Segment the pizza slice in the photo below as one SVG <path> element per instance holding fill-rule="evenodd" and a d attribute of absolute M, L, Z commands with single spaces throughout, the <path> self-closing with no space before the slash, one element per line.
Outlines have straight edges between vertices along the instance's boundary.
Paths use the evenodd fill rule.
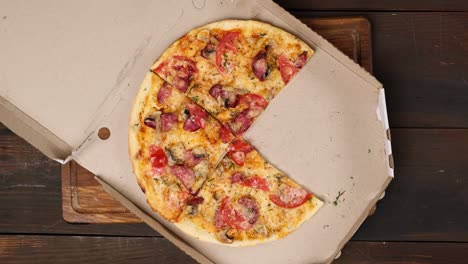
<path fill-rule="evenodd" d="M 237 138 L 230 146 L 228 154 L 208 179 L 198 197 L 203 202 L 186 207 L 177 226 L 186 232 L 202 240 L 234 246 L 247 246 L 282 238 L 298 228 L 304 222 L 308 219 L 324 204 L 314 196 L 266 161 L 247 143 Z"/>
<path fill-rule="evenodd" d="M 131 116 L 129 138 L 130 154 L 134 170 L 141 188 L 146 192 L 148 201 L 152 208 L 168 220 L 176 221 L 183 208 L 199 190 L 209 175 L 225 154 L 229 143 L 233 137 L 228 130 L 202 109 L 183 94 L 151 72 L 146 75 L 136 99 Z"/>
<path fill-rule="evenodd" d="M 268 104 L 298 72 L 313 54 L 313 50 L 300 40 L 292 35 L 280 29 L 261 22 L 249 20 L 226 20 L 206 25 L 191 31 L 183 37 L 172 44 L 154 64 L 152 70 L 181 91 L 187 93 L 191 99 L 201 106 L 228 127 L 233 133 L 240 135 L 248 129 L 255 119 Z"/>

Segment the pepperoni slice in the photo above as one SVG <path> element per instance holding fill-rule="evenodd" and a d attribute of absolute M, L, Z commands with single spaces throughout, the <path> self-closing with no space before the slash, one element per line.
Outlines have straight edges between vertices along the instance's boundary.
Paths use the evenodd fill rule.
<path fill-rule="evenodd" d="M 245 157 L 248 153 L 252 151 L 253 149 L 249 144 L 244 141 L 237 139 L 236 140 L 232 142 L 228 149 L 228 156 L 233 162 L 239 166 L 243 166 L 245 161 Z"/>
<path fill-rule="evenodd" d="M 264 178 L 257 176 L 252 176 L 247 178 L 242 172 L 236 172 L 232 174 L 231 178 L 231 182 L 234 183 L 238 183 L 244 186 L 245 186 L 265 191 L 269 191 L 269 188 L 268 183 Z"/>
<path fill-rule="evenodd" d="M 215 219 L 216 227 L 220 229 L 226 226 L 243 230 L 247 230 L 253 227 L 258 219 L 259 211 L 256 202 L 247 196 L 242 196 L 244 197 L 239 198 L 236 207 L 239 209 L 235 209 L 231 202 L 230 197 L 225 197 L 222 202 L 215 215 Z"/>
<path fill-rule="evenodd" d="M 270 195 L 270 200 L 275 204 L 280 207 L 285 208 L 295 208 L 303 204 L 313 196 L 302 188 L 296 188 L 286 185 L 282 185 L 279 189 L 279 193 Z"/>
<path fill-rule="evenodd" d="M 210 88 L 209 93 L 212 97 L 216 99 L 221 98 L 224 103 L 224 107 L 229 108 L 233 108 L 237 106 L 238 104 L 238 96 L 235 92 L 227 91 L 222 89 L 222 85 L 218 84 L 217 84 L 215 85 L 214 85 Z"/>
<path fill-rule="evenodd" d="M 192 206 L 200 204 L 204 201 L 204 198 L 203 197 L 195 196 L 196 197 L 192 197 L 187 200 L 187 204 Z"/>
<path fill-rule="evenodd" d="M 174 166 L 170 166 L 170 170 L 172 174 L 178 178 L 180 180 L 187 190 L 189 190 L 195 181 L 195 177 L 193 171 L 190 169 L 186 167 L 180 165 L 176 165 Z"/>
<path fill-rule="evenodd" d="M 268 104 L 268 102 L 260 95 L 252 93 L 248 93 L 241 96 L 240 96 L 239 100 L 239 104 L 243 105 L 247 105 L 250 108 L 265 108 Z"/>
<path fill-rule="evenodd" d="M 247 196 L 243 196 L 238 200 L 238 204 L 242 206 L 242 210 L 241 211 L 244 217 L 249 225 L 245 225 L 245 223 L 241 225 L 241 229 L 245 230 L 250 228 L 255 224 L 258 219 L 259 214 L 259 210 L 256 202 L 251 198 Z"/>
<path fill-rule="evenodd" d="M 278 66 L 280 70 L 281 76 L 282 78 L 285 83 L 288 83 L 292 77 L 296 74 L 298 70 L 291 61 L 289 61 L 287 57 L 283 54 L 281 54 L 278 58 Z"/>
<path fill-rule="evenodd" d="M 205 127 L 206 120 L 208 116 L 204 110 L 193 102 L 192 102 L 187 105 L 187 109 L 189 113 L 189 117 L 188 118 L 185 122 L 183 128 L 187 131 L 194 132 L 200 129 Z"/>
<path fill-rule="evenodd" d="M 254 120 L 251 113 L 254 112 L 250 109 L 246 109 L 243 111 L 232 120 L 229 124 L 229 126 L 231 130 L 234 134 L 239 135 L 243 133 L 248 130 L 249 126 L 250 127 Z"/>
<path fill-rule="evenodd" d="M 195 157 L 192 151 L 193 150 L 187 150 L 184 155 L 184 164 L 189 167 L 193 167 L 195 166 L 203 160 L 203 157 Z"/>
<path fill-rule="evenodd" d="M 220 84 L 216 84 L 214 85 L 210 88 L 209 93 L 212 97 L 216 99 L 221 96 L 222 92 L 223 92 L 222 85 Z"/>
<path fill-rule="evenodd" d="M 164 82 L 164 83 L 160 89 L 159 90 L 157 96 L 158 101 L 161 103 L 165 103 L 167 99 L 168 98 L 169 98 L 172 92 L 172 87 L 166 82 Z"/>
<path fill-rule="evenodd" d="M 192 78 L 193 74 L 198 72 L 195 62 L 184 56 L 177 55 L 172 57 L 169 61 L 165 61 L 152 71 L 168 79 L 169 75 L 173 77 L 173 84 L 176 88 L 185 93 L 189 85 L 189 83 Z"/>
<path fill-rule="evenodd" d="M 161 130 L 162 132 L 166 132 L 174 128 L 177 122 L 177 117 L 175 114 L 171 113 L 165 113 L 160 116 L 161 121 Z"/>
<path fill-rule="evenodd" d="M 227 128 L 223 125 L 222 124 L 219 130 L 220 137 L 222 142 L 224 143 L 228 143 L 229 142 L 233 139 L 233 135 L 230 132 L 228 128 Z"/>
<path fill-rule="evenodd" d="M 234 53 L 237 53 L 237 49 L 234 43 L 240 34 L 240 32 L 236 31 L 232 31 L 225 33 L 222 39 L 220 40 L 218 45 L 216 49 L 216 65 L 218 66 L 218 70 L 222 73 L 226 72 L 223 66 L 223 57 L 226 51 L 228 50 Z"/>
<path fill-rule="evenodd" d="M 165 167 L 168 163 L 168 160 L 166 154 L 163 149 L 158 146 L 152 144 L 149 148 L 150 157 L 150 161 L 152 165 L 153 169 L 160 173 Z"/>
<path fill-rule="evenodd" d="M 252 71 L 257 78 L 261 81 L 264 81 L 265 79 L 269 74 L 269 68 L 267 63 L 266 58 L 267 53 L 266 50 L 261 50 L 263 51 L 258 52 L 253 59 L 251 66 L 252 67 Z"/>

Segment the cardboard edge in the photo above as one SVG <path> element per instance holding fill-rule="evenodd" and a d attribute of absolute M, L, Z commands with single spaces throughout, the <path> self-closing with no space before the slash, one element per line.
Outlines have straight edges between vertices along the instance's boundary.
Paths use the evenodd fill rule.
<path fill-rule="evenodd" d="M 393 156 L 391 144 L 391 140 L 389 123 L 386 104 L 385 91 L 382 87 L 379 92 L 378 104 L 376 109 L 377 115 L 378 120 L 382 123 L 384 129 L 384 133 L 385 143 L 384 141 L 385 152 L 388 157 L 387 161 L 388 171 L 389 176 L 394 177 L 394 171 Z"/>
<path fill-rule="evenodd" d="M 102 186 L 105 191 L 111 196 L 118 201 L 125 207 L 133 213 L 140 218 L 147 224 L 187 254 L 194 259 L 199 263 L 206 264 L 214 264 L 214 262 L 209 259 L 186 242 L 176 234 L 164 226 L 136 205 L 107 183 L 101 178 L 96 174 L 95 178 Z"/>
<path fill-rule="evenodd" d="M 0 120 L 5 126 L 24 139 L 47 156 L 48 157 L 62 164 L 66 163 L 67 158 L 73 150 L 73 148 L 46 128 L 18 108 L 0 95 Z"/>
<path fill-rule="evenodd" d="M 297 31 L 292 34 L 301 36 L 301 39 L 310 45 L 312 43 L 317 46 L 328 54 L 334 58 L 358 76 L 373 86 L 377 89 L 384 87 L 374 76 L 369 73 L 362 67 L 340 51 L 332 44 L 310 28 L 283 8 L 274 2 L 270 0 L 257 0 L 257 3 L 275 15 Z M 318 39 L 320 43 L 315 42 L 310 39 L 303 34 L 303 32 L 306 32 L 314 34 L 314 38 Z"/>
<path fill-rule="evenodd" d="M 357 221 L 350 230 L 344 237 L 340 243 L 339 244 L 336 251 L 335 252 L 325 263 L 329 264 L 330 263 L 334 260 L 340 257 L 343 248 L 349 241 L 356 232 L 367 218 L 368 218 L 370 213 L 376 205 L 377 202 L 383 198 L 385 191 L 389 184 L 393 179 L 394 178 L 389 176 L 386 180 L 382 185 L 379 192 L 377 193 L 368 205 L 364 211 L 359 217 Z"/>

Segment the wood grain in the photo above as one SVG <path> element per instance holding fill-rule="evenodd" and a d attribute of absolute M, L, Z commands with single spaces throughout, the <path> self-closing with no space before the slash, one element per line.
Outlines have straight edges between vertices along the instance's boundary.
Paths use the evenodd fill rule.
<path fill-rule="evenodd" d="M 421 243 L 399 242 L 357 242 L 353 241 L 348 243 L 342 251 L 342 256 L 333 263 L 336 264 L 346 264 L 350 263 L 369 264 L 406 264 L 410 263 L 417 264 L 458 264 L 467 263 L 468 243 Z"/>
<path fill-rule="evenodd" d="M 111 263 L 117 264 L 136 263 L 196 263 L 195 261 L 164 238 L 113 237 L 69 236 L 43 236 L 3 235 L 0 239 L 0 263 Z M 369 263 L 396 264 L 412 263 L 443 264 L 449 263 L 451 264 L 466 263 L 466 253 L 468 249 L 468 243 L 435 243 L 383 242 L 350 242 L 343 250 L 340 258 L 333 262 L 337 264 L 344 263 L 356 263 L 365 264 Z"/>
<path fill-rule="evenodd" d="M 99 226 L 86 224 L 68 224 L 62 219 L 61 195 L 60 164 L 49 159 L 22 139 L 0 124 L 0 233 L 26 233 L 49 234 L 82 234 L 105 235 L 136 236 L 159 236 L 156 232 L 144 224 L 116 224 Z"/>
<path fill-rule="evenodd" d="M 386 93 L 388 111 L 391 128 L 417 127 L 422 128 L 468 128 L 468 12 L 463 13 L 423 12 L 295 12 L 295 16 L 306 17 L 360 15 L 364 16 L 370 20 L 372 28 L 373 62 L 374 75 L 383 83 Z"/>
<path fill-rule="evenodd" d="M 93 174 L 72 161 L 68 164 L 62 166 L 62 197 L 63 216 L 66 221 L 72 223 L 135 223 L 142 221 L 135 216 L 104 192 L 104 191 L 94 178 Z M 372 54 L 370 34 L 370 25 L 367 19 L 360 17 L 348 17 L 346 18 L 303 18 L 302 21 L 316 31 L 368 71 L 372 73 Z"/>
<path fill-rule="evenodd" d="M 395 162 L 395 179 L 390 185 L 386 192 L 386 197 L 378 203 L 376 214 L 366 220 L 353 238 L 357 240 L 406 241 L 457 241 L 468 242 L 468 130 L 464 129 L 392 129 L 392 139 Z"/>
<path fill-rule="evenodd" d="M 0 263 L 91 263 L 95 264 L 102 263 L 124 264 L 131 263 L 197 263 L 193 259 L 180 250 L 170 242 L 163 238 L 114 237 L 65 236 L 27 236 L 19 235 L 11 236 L 0 236 Z"/>
<path fill-rule="evenodd" d="M 285 9 L 294 10 L 319 10 L 323 11 L 328 10 L 359 10 L 363 11 L 368 10 L 391 11 L 468 11 L 468 2 L 464 0 L 443 0 L 445 1 L 437 0 L 414 1 L 402 0 L 381 0 L 377 1 L 373 0 L 355 0 L 351 1 L 341 0 L 330 0 L 326 1 L 316 0 L 273 0 Z"/>

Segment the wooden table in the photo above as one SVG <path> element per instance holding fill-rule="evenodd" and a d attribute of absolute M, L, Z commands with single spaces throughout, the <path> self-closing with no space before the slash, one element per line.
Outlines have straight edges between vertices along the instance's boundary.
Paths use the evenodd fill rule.
<path fill-rule="evenodd" d="M 433 0 L 417 1 L 397 0 L 385 1 L 358 0 L 354 1 L 334 0 L 322 1 L 280 0 L 280 4 L 298 17 L 365 16 L 371 21 L 373 38 L 373 73 L 385 85 L 392 134 L 396 171 L 396 177 L 387 190 L 387 197 L 378 204 L 377 213 L 366 221 L 346 247 L 338 263 L 468 263 L 468 2 L 464 0 L 437 1 Z M 60 165 L 50 160 L 0 124 L 0 263 L 18 262 L 71 263 L 195 263 L 192 259 L 144 224 L 118 224 L 106 225 L 84 224 L 68 224 L 62 219 L 61 198 Z"/>

